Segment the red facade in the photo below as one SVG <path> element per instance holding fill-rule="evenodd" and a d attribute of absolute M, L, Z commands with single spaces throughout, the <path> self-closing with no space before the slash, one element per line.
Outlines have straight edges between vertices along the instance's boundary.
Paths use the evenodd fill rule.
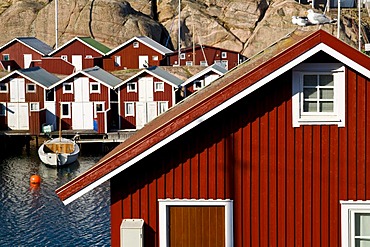
<path fill-rule="evenodd" d="M 43 57 L 41 60 L 33 63 L 33 66 L 38 66 L 43 68 L 49 72 L 52 73 L 62 75 L 68 75 L 72 74 L 75 70 L 75 68 L 72 64 L 67 61 L 64 60 L 59 57 Z"/>

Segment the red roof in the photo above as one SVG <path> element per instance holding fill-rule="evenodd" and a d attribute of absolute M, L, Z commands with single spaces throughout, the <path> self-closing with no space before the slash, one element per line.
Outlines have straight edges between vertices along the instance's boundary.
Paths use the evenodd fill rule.
<path fill-rule="evenodd" d="M 193 94 L 149 123 L 130 138 L 118 146 L 103 158 L 92 168 L 56 190 L 57 195 L 67 204 L 105 181 L 109 179 L 161 147 L 175 138 L 233 103 L 231 99 L 237 100 L 244 93 L 252 92 L 258 88 L 259 83 L 269 83 L 267 79 L 275 73 L 279 73 L 280 69 L 291 66 L 294 61 L 300 63 L 309 56 L 320 51 L 335 53 L 335 58 L 339 60 L 343 59 L 352 67 L 370 78 L 370 58 L 322 30 L 311 32 L 296 30 L 244 63 L 225 74 L 221 79 L 217 80 L 205 88 Z"/>

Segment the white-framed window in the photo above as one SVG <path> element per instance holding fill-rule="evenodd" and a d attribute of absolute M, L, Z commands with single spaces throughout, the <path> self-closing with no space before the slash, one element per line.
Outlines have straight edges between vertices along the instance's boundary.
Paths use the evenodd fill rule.
<path fill-rule="evenodd" d="M 157 81 L 159 82 L 155 82 L 154 85 L 155 87 L 154 88 L 155 92 L 161 91 L 162 93 L 164 90 L 164 82 L 162 81 Z"/>
<path fill-rule="evenodd" d="M 137 92 L 137 83 L 135 82 L 131 82 L 127 83 L 127 92 Z"/>
<path fill-rule="evenodd" d="M 63 93 L 73 93 L 73 83 L 71 82 L 64 82 L 63 85 Z"/>
<path fill-rule="evenodd" d="M 163 113 L 168 110 L 168 102 L 166 101 L 159 101 L 158 104 L 158 115 L 159 115 Z"/>
<path fill-rule="evenodd" d="M 233 201 L 228 199 L 226 200 L 206 200 L 172 199 L 158 199 L 159 205 L 159 232 L 160 246 L 165 247 L 169 246 L 169 220 L 170 208 L 173 207 L 224 207 L 224 215 L 225 219 L 224 223 L 225 237 L 225 246 L 234 246 L 233 239 Z"/>
<path fill-rule="evenodd" d="M 193 83 L 193 90 L 195 91 L 199 90 L 203 88 L 205 84 L 204 85 L 204 80 L 195 80 Z"/>
<path fill-rule="evenodd" d="M 0 83 L 0 93 L 7 93 L 8 91 L 8 84 L 6 83 Z"/>
<path fill-rule="evenodd" d="M 70 102 L 65 102 L 61 103 L 61 118 L 71 118 L 71 115 Z"/>
<path fill-rule="evenodd" d="M 340 201 L 341 205 L 341 227 L 342 247 L 356 247 L 369 246 L 370 242 L 370 201 L 369 200 L 365 201 Z"/>
<path fill-rule="evenodd" d="M 152 58 L 153 61 L 158 61 L 159 59 L 160 58 L 156 55 L 153 55 Z"/>
<path fill-rule="evenodd" d="M 66 55 L 61 55 L 61 59 L 67 61 L 68 61 L 68 56 Z"/>
<path fill-rule="evenodd" d="M 208 63 L 205 61 L 200 61 L 200 66 L 208 66 Z"/>
<path fill-rule="evenodd" d="M 313 64 L 309 63 L 304 63 L 295 67 L 293 70 L 292 86 L 293 90 L 292 101 L 293 127 L 298 127 L 301 125 L 336 124 L 340 127 L 345 127 L 345 69 L 343 64 L 335 63 L 317 63 Z"/>
<path fill-rule="evenodd" d="M 5 61 L 9 61 L 10 59 L 10 55 L 8 54 L 3 54 L 3 60 Z"/>
<path fill-rule="evenodd" d="M 193 64 L 193 62 L 191 61 L 186 61 L 186 66 L 192 66 Z"/>
<path fill-rule="evenodd" d="M 31 93 L 35 93 L 36 91 L 36 85 L 33 83 L 27 83 L 26 86 L 26 92 Z"/>
<path fill-rule="evenodd" d="M 91 82 L 90 85 L 90 93 L 100 93 L 100 83 L 96 82 Z"/>
<path fill-rule="evenodd" d="M 39 102 L 31 102 L 30 105 L 30 110 L 31 112 L 35 111 L 39 111 L 40 107 L 39 109 Z"/>
<path fill-rule="evenodd" d="M 121 66 L 121 56 L 115 56 L 114 59 L 114 66 L 117 67 Z"/>
<path fill-rule="evenodd" d="M 139 48 L 139 42 L 135 41 L 134 43 L 133 41 L 133 48 Z"/>
<path fill-rule="evenodd" d="M 125 104 L 125 116 L 135 116 L 134 107 L 134 102 L 127 102 L 123 103 Z"/>
<path fill-rule="evenodd" d="M 221 52 L 221 58 L 227 58 L 227 52 L 223 51 L 225 52 Z"/>
<path fill-rule="evenodd" d="M 6 103 L 4 102 L 0 102 L 0 116 L 6 116 Z"/>
<path fill-rule="evenodd" d="M 94 116 L 97 117 L 97 113 L 101 113 L 105 111 L 105 107 L 103 106 L 105 106 L 104 102 L 94 102 Z"/>
<path fill-rule="evenodd" d="M 184 53 L 180 53 L 180 59 L 182 59 L 182 60 L 186 58 L 186 54 Z"/>

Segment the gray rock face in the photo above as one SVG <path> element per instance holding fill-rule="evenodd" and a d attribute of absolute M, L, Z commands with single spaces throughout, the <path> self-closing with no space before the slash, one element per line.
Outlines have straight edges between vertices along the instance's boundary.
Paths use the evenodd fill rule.
<path fill-rule="evenodd" d="M 247 56 L 253 55 L 297 28 L 315 29 L 319 26 L 299 27 L 291 23 L 291 16 L 305 16 L 310 6 L 300 4 L 292 0 L 279 0 L 275 1 L 265 0 L 181 0 L 180 20 L 181 32 L 180 39 L 181 47 L 189 47 L 193 43 L 210 45 L 240 52 Z M 178 49 L 178 0 L 155 0 L 149 1 L 127 0 L 58 0 L 58 47 L 76 36 L 90 36 L 112 48 L 116 47 L 134 36 L 146 35 L 166 45 L 171 49 Z M 4 44 L 15 37 L 26 36 L 34 36 L 52 46 L 56 44 L 55 19 L 55 0 L 0 0 L 0 14 L 3 24 L 0 33 L 0 44 Z M 357 40 L 353 27 L 348 25 L 348 18 L 343 17 L 341 39 L 356 46 Z M 330 24 L 320 27 L 336 36 L 337 25 Z"/>

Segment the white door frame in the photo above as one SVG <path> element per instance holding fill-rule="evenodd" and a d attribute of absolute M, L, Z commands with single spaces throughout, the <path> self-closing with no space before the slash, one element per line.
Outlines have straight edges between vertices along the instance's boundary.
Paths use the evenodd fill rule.
<path fill-rule="evenodd" d="M 138 69 L 145 68 L 149 67 L 149 59 L 148 55 L 139 55 L 138 59 L 139 65 L 138 67 L 140 68 Z"/>
<path fill-rule="evenodd" d="M 79 77 L 74 79 L 74 101 L 77 102 L 89 102 L 89 78 L 87 77 Z"/>
<path fill-rule="evenodd" d="M 13 130 L 28 130 L 29 128 L 29 116 L 28 103 L 8 103 L 7 108 L 7 119 L 8 127 Z"/>
<path fill-rule="evenodd" d="M 72 55 L 72 65 L 75 66 L 75 70 L 77 71 L 81 71 L 82 69 L 82 55 Z"/>

